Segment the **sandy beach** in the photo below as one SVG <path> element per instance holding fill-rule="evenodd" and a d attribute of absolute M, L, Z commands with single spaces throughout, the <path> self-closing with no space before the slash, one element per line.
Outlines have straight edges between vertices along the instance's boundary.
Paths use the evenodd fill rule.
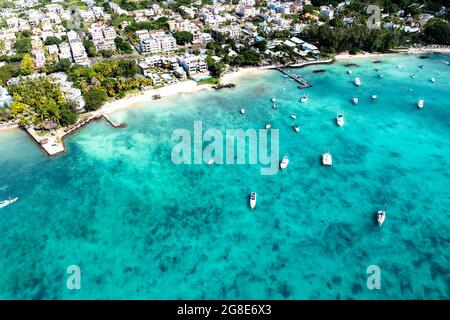
<path fill-rule="evenodd" d="M 19 128 L 19 124 L 9 123 L 7 124 L 0 125 L 0 132 L 3 131 L 5 131 Z"/>

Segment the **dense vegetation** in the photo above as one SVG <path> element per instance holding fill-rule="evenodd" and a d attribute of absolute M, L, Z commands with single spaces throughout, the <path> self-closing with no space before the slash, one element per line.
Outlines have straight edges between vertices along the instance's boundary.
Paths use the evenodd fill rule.
<path fill-rule="evenodd" d="M 16 84 L 12 84 L 8 86 L 9 91 L 13 98 L 13 102 L 9 108 L 12 115 L 20 120 L 24 124 L 32 123 L 33 124 L 42 122 L 48 119 L 60 124 L 65 125 L 75 122 L 77 117 L 75 108 L 73 104 L 66 102 L 59 86 L 53 79 L 46 77 L 40 77 L 32 79 L 28 78 Z"/>

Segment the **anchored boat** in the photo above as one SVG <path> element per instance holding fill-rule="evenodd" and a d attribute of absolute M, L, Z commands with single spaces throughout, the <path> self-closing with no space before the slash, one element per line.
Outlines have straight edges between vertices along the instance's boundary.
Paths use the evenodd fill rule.
<path fill-rule="evenodd" d="M 252 210 L 255 208 L 256 204 L 256 199 L 257 195 L 256 192 L 251 192 L 249 200 L 249 204 Z"/>

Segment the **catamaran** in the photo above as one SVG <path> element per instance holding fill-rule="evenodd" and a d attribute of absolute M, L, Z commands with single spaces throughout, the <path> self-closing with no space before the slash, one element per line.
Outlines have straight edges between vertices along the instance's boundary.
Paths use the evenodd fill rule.
<path fill-rule="evenodd" d="M 287 156 L 284 156 L 281 162 L 280 163 L 280 169 L 285 170 L 289 163 L 289 160 Z"/>
<path fill-rule="evenodd" d="M 322 154 L 322 164 L 325 166 L 331 166 L 332 164 L 332 157 L 330 152 L 329 152 Z"/>
<path fill-rule="evenodd" d="M 256 199 L 257 195 L 256 192 L 251 192 L 249 200 L 249 204 L 252 210 L 255 208 L 256 204 Z"/>
<path fill-rule="evenodd" d="M 377 221 L 380 227 L 381 227 L 385 220 L 386 214 L 386 212 L 381 210 L 377 212 Z"/>
<path fill-rule="evenodd" d="M 423 99 L 419 99 L 418 104 L 417 103 L 418 108 L 422 109 L 424 105 L 424 100 Z"/>
<path fill-rule="evenodd" d="M 361 86 L 361 79 L 357 77 L 356 79 L 355 77 L 354 84 L 357 86 Z"/>
<path fill-rule="evenodd" d="M 1 201 L 0 202 L 0 208 L 6 207 L 7 206 L 15 202 L 20 198 L 16 197 L 15 198 L 11 198 L 7 200 Z"/>
<path fill-rule="evenodd" d="M 344 125 L 344 116 L 342 114 L 338 114 L 336 119 L 337 123 L 338 126 L 341 127 Z"/>

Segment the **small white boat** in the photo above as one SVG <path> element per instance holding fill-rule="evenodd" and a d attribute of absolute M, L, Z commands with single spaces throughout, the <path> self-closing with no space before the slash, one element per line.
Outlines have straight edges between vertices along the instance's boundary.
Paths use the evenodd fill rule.
<path fill-rule="evenodd" d="M 251 192 L 249 200 L 249 204 L 252 210 L 255 208 L 256 204 L 256 199 L 257 195 L 256 192 Z"/>
<path fill-rule="evenodd" d="M 378 96 L 374 94 L 374 95 L 371 96 L 372 101 L 373 100 L 375 100 L 379 97 Z"/>
<path fill-rule="evenodd" d="M 308 101 L 308 97 L 306 95 L 304 96 L 300 99 L 301 104 L 302 103 L 306 103 Z"/>
<path fill-rule="evenodd" d="M 418 108 L 422 109 L 424 105 L 424 100 L 423 99 L 419 99 L 418 104 L 417 103 Z"/>
<path fill-rule="evenodd" d="M 381 210 L 377 212 L 377 221 L 380 227 L 381 227 L 385 220 L 386 214 L 386 212 Z"/>
<path fill-rule="evenodd" d="M 275 96 L 274 98 L 273 96 L 271 99 L 271 103 L 272 101 L 274 103 L 276 100 Z"/>
<path fill-rule="evenodd" d="M 435 83 L 436 82 L 435 78 L 431 78 L 430 81 L 430 82 Z"/>
<path fill-rule="evenodd" d="M 349 75 L 353 73 L 352 70 L 348 70 L 347 73 L 348 75 L 349 73 Z"/>
<path fill-rule="evenodd" d="M 215 164 L 213 163 L 215 162 L 214 159 L 209 159 L 207 163 L 209 165 Z"/>
<path fill-rule="evenodd" d="M 296 119 L 296 115 L 295 114 L 291 114 L 291 116 L 289 116 L 293 119 Z"/>
<path fill-rule="evenodd" d="M 331 166 L 332 164 L 332 157 L 330 153 L 329 152 L 322 154 L 322 164 L 325 166 Z"/>
<path fill-rule="evenodd" d="M 265 128 L 267 129 L 267 130 L 271 128 L 271 125 L 270 124 L 266 124 Z"/>
<path fill-rule="evenodd" d="M 7 200 L 1 201 L 0 202 L 0 208 L 6 207 L 7 206 L 15 202 L 20 198 L 16 197 L 15 198 L 11 198 Z"/>
<path fill-rule="evenodd" d="M 337 123 L 338 126 L 341 127 L 344 125 L 344 116 L 342 114 L 338 114 L 336 119 Z"/>
<path fill-rule="evenodd" d="M 359 99 L 357 97 L 353 97 L 352 99 L 352 103 L 356 105 L 359 103 Z"/>
<path fill-rule="evenodd" d="M 354 84 L 357 86 L 361 86 L 361 79 L 357 77 L 356 79 L 355 77 Z"/>
<path fill-rule="evenodd" d="M 287 156 L 286 157 L 285 155 L 280 163 L 280 169 L 282 170 L 286 169 L 287 165 L 288 167 L 289 161 L 289 160 Z"/>
<path fill-rule="evenodd" d="M 294 125 L 293 128 L 297 133 L 301 130 L 300 129 L 299 125 Z"/>
<path fill-rule="evenodd" d="M 272 106 L 273 109 L 276 109 L 277 107 L 276 103 L 273 103 Z"/>
<path fill-rule="evenodd" d="M 245 109 L 243 108 L 241 108 L 240 111 L 241 114 L 245 114 Z"/>

